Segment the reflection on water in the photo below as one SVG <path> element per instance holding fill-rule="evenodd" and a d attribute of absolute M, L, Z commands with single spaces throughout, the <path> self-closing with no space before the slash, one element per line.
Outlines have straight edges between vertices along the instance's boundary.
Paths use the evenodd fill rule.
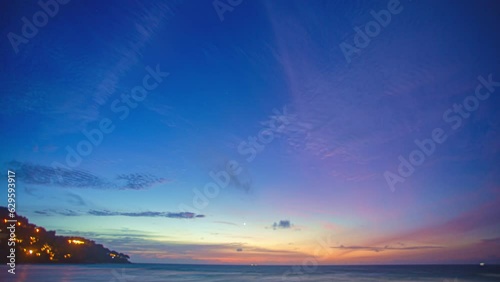
<path fill-rule="evenodd" d="M 7 267 L 2 267 L 0 275 L 0 281 L 36 282 L 86 282 L 90 281 L 123 282 L 142 281 L 146 282 L 177 281 L 185 282 L 206 281 L 220 282 L 239 281 L 243 282 L 258 281 L 288 281 L 292 282 L 299 281 L 308 282 L 331 281 L 342 281 L 346 282 L 355 281 L 401 281 L 405 282 L 418 281 L 464 282 L 469 281 L 500 281 L 500 266 L 441 266 L 437 265 L 431 266 L 321 266 L 311 273 L 303 273 L 299 275 L 284 275 L 291 272 L 292 266 L 237 266 L 181 265 L 143 264 L 133 264 L 131 265 L 21 265 L 16 268 L 16 275 L 7 274 Z"/>

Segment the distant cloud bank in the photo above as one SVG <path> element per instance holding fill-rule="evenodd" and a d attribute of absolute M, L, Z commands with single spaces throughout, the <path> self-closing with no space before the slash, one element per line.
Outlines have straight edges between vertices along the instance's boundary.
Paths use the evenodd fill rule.
<path fill-rule="evenodd" d="M 90 210 L 86 212 L 75 211 L 66 209 L 67 210 L 50 210 L 34 211 L 34 213 L 48 216 L 52 215 L 75 216 L 91 215 L 94 216 L 116 216 L 139 217 L 161 217 L 181 219 L 185 219 L 204 218 L 206 215 L 191 213 L 193 212 L 181 212 L 177 213 L 169 212 L 158 212 L 154 211 L 136 212 L 122 212 L 103 210 Z"/>
<path fill-rule="evenodd" d="M 289 220 L 281 220 L 277 223 L 273 223 L 272 227 L 274 230 L 279 229 L 288 229 L 292 227 L 292 225 Z"/>

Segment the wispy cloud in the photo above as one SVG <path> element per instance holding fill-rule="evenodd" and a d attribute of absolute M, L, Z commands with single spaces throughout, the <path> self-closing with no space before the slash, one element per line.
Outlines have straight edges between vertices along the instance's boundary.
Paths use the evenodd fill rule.
<path fill-rule="evenodd" d="M 45 211 L 35 211 L 34 213 L 42 215 L 49 215 L 49 212 Z"/>
<path fill-rule="evenodd" d="M 480 242 L 488 244 L 500 245 L 500 237 L 496 237 L 498 238 L 484 239 Z"/>
<path fill-rule="evenodd" d="M 468 210 L 459 215 L 444 222 L 436 223 L 418 227 L 412 230 L 405 230 L 399 233 L 394 233 L 390 234 L 364 242 L 362 246 L 372 246 L 389 245 L 395 242 L 408 241 L 415 242 L 424 240 L 429 241 L 433 241 L 440 240 L 441 245 L 450 246 L 456 242 L 459 235 L 474 231 L 484 230 L 485 228 L 489 228 L 498 224 L 498 215 L 500 211 L 500 200 L 495 199 Z M 484 245 L 489 246 L 495 242 L 494 238 L 487 242 L 488 239 L 481 241 Z M 344 255 L 357 249 L 348 248 L 344 246 L 345 251 Z"/>
<path fill-rule="evenodd" d="M 163 178 L 159 178 L 155 176 L 150 174 L 133 173 L 131 174 L 122 174 L 117 176 L 116 179 L 119 180 L 123 180 L 126 182 L 122 185 L 120 185 L 121 189 L 143 190 L 144 189 L 149 187 L 157 183 L 161 183 L 166 181 L 167 180 Z"/>
<path fill-rule="evenodd" d="M 236 174 L 231 174 L 229 183 L 227 187 L 232 188 L 249 193 L 252 189 L 253 184 L 253 180 L 249 170 L 242 167 L 240 173 Z M 213 171 L 225 171 L 227 163 L 230 159 L 228 158 L 214 166 Z M 238 138 L 236 142 L 241 142 L 242 140 Z M 236 148 L 238 147 L 233 147 Z"/>
<path fill-rule="evenodd" d="M 286 127 L 285 135 L 294 155 L 303 159 L 321 163 L 323 168 L 330 170 L 335 179 L 351 182 L 373 182 L 379 174 L 380 166 L 387 162 L 387 156 L 397 157 L 400 151 L 406 151 L 408 147 L 413 145 L 413 139 L 422 136 L 422 130 L 428 127 L 441 125 L 443 111 L 450 106 L 450 99 L 467 91 L 474 91 L 468 80 L 456 79 L 469 69 L 466 64 L 447 62 L 436 63 L 436 58 L 426 56 L 425 63 L 418 57 L 405 56 L 406 60 L 386 56 L 388 49 L 412 53 L 412 47 L 408 42 L 398 39 L 380 42 L 379 48 L 371 48 L 372 54 L 349 66 L 338 63 L 342 54 L 323 48 L 324 42 L 341 42 L 346 29 L 351 31 L 351 26 L 338 26 L 333 30 L 328 29 L 330 22 L 329 14 L 313 9 L 307 4 L 297 4 L 297 10 L 301 17 L 282 11 L 280 3 L 266 2 L 267 11 L 276 39 L 276 59 L 283 67 L 283 71 L 291 96 L 291 107 L 298 121 Z M 484 145 L 477 138 L 477 133 L 472 135 L 474 143 Z M 435 35 L 433 30 L 428 30 L 421 37 Z M 309 30 L 318 30 L 321 36 L 312 36 Z"/>
<path fill-rule="evenodd" d="M 66 196 L 67 200 L 70 204 L 78 206 L 85 206 L 86 204 L 86 203 L 83 199 L 83 198 L 76 194 L 72 193 L 68 193 L 64 196 Z"/>
<path fill-rule="evenodd" d="M 404 247 L 406 246 L 396 247 L 390 246 L 388 245 L 383 247 L 361 246 L 347 246 L 341 245 L 337 247 L 330 247 L 334 249 L 349 250 L 360 250 L 377 252 L 388 251 L 390 250 L 395 251 L 415 250 L 430 249 L 435 249 L 444 248 L 441 246 L 414 246 Z"/>
<path fill-rule="evenodd" d="M 214 223 L 224 224 L 227 225 L 237 226 L 239 225 L 231 222 L 223 221 L 214 221 Z"/>
<path fill-rule="evenodd" d="M 144 239 L 157 238 L 159 234 L 150 231 L 129 229 L 130 228 L 118 228 L 120 229 L 113 228 L 108 229 L 100 229 L 97 231 L 80 231 L 61 229 L 57 229 L 55 230 L 58 234 L 70 236 L 80 236 L 89 238 L 94 239 L 109 239 L 134 238 L 139 238 Z M 168 238 L 170 236 L 163 235 L 162 236 Z"/>
<path fill-rule="evenodd" d="M 91 215 L 94 216 L 115 216 L 138 217 L 162 217 L 180 219 L 187 219 L 204 218 L 206 215 L 191 213 L 193 212 L 158 212 L 154 211 L 134 212 L 124 212 L 104 210 L 89 210 L 85 212 L 70 210 L 58 210 L 48 209 L 50 210 L 35 211 L 35 213 L 45 215 L 52 215 L 75 216 Z"/>
<path fill-rule="evenodd" d="M 134 28 L 130 30 L 129 39 L 127 42 L 119 42 L 118 49 L 119 56 L 115 58 L 117 61 L 109 67 L 103 79 L 98 85 L 94 94 L 94 100 L 100 104 L 104 104 L 108 98 L 114 94 L 121 80 L 133 65 L 137 63 L 145 47 L 149 41 L 160 29 L 164 22 L 174 15 L 174 9 L 165 4 L 155 3 L 144 5 L 144 8 L 137 11 L 132 15 L 135 20 L 134 24 Z"/>
<path fill-rule="evenodd" d="M 142 190 L 147 189 L 157 184 L 168 182 L 166 178 L 157 177 L 147 173 L 141 173 L 121 174 L 112 180 L 101 177 L 86 171 L 75 169 L 57 168 L 17 161 L 13 161 L 9 163 L 20 177 L 19 178 L 27 184 L 44 185 L 50 185 L 71 188 L 115 189 L 122 190 Z M 78 203 L 82 202 L 73 196 L 70 196 Z"/>
<path fill-rule="evenodd" d="M 67 209 L 61 210 L 45 209 L 47 210 L 38 210 L 34 211 L 34 213 L 42 215 L 50 216 L 54 215 L 73 216 L 78 216 L 82 215 L 82 213 L 77 211 Z"/>

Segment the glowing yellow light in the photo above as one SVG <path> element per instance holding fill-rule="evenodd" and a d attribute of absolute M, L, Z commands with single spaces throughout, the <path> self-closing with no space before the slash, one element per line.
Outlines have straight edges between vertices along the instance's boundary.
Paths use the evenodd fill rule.
<path fill-rule="evenodd" d="M 29 254 L 32 254 L 34 252 L 31 250 L 29 250 Z"/>
<path fill-rule="evenodd" d="M 78 240 L 72 240 L 72 243 L 75 244 L 84 244 L 84 241 Z"/>
<path fill-rule="evenodd" d="M 71 244 L 72 242 L 72 240 L 67 240 L 69 241 L 67 242 Z"/>
<path fill-rule="evenodd" d="M 21 226 L 21 222 L 17 222 L 19 223 L 16 225 Z"/>
<path fill-rule="evenodd" d="M 4 223 L 7 223 L 7 219 L 4 219 Z"/>
<path fill-rule="evenodd" d="M 37 231 L 35 232 L 39 232 L 40 231 L 39 228 L 34 229 Z"/>

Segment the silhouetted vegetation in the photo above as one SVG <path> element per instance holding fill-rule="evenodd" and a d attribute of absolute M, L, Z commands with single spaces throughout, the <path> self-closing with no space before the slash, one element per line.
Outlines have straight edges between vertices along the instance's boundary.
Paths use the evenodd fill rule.
<path fill-rule="evenodd" d="M 15 242 L 15 249 L 16 263 L 129 263 L 129 256 L 125 254 L 110 250 L 101 245 L 82 237 L 70 236 L 58 236 L 55 231 L 48 231 L 43 228 L 30 223 L 26 217 L 16 215 L 17 223 L 9 222 L 9 213 L 6 207 L 0 207 L 0 262 L 7 263 L 7 256 L 11 254 L 10 249 L 14 247 L 12 242 Z M 7 228 L 12 226 L 15 223 L 15 238 L 10 237 L 11 231 Z"/>

